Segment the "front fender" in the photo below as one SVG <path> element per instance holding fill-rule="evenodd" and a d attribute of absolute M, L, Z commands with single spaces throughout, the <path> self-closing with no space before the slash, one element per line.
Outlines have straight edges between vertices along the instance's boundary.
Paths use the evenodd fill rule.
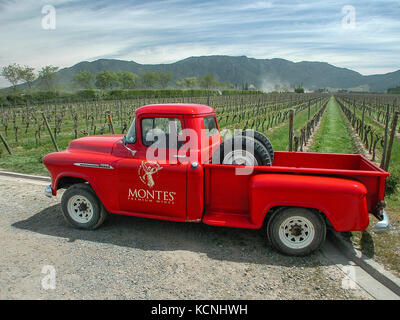
<path fill-rule="evenodd" d="M 118 177 L 114 168 L 113 163 L 114 158 L 104 156 L 93 153 L 81 154 L 66 152 L 57 152 L 45 156 L 43 162 L 49 171 L 52 179 L 52 184 L 51 186 L 53 195 L 56 195 L 57 191 L 57 187 L 60 180 L 65 177 L 82 179 L 88 182 L 91 186 L 100 200 L 108 211 L 119 211 L 118 190 Z M 91 166 L 80 166 L 81 163 L 88 164 L 109 164 L 109 167 L 99 166 L 101 167 Z"/>
<path fill-rule="evenodd" d="M 252 177 L 249 182 L 249 202 L 251 219 L 254 224 L 261 226 L 268 211 L 272 208 L 278 206 L 290 206 L 305 207 L 317 209 L 324 213 L 336 231 L 354 231 L 365 230 L 369 223 L 369 218 L 366 199 L 367 191 L 366 187 L 360 182 L 341 178 L 314 176 L 279 174 L 260 174 Z"/>

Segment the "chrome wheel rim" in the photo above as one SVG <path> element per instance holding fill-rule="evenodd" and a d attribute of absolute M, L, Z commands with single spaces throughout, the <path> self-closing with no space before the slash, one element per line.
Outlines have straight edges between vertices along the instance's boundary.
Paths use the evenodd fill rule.
<path fill-rule="evenodd" d="M 283 244 L 288 247 L 292 249 L 302 249 L 310 245 L 313 240 L 315 236 L 315 231 L 314 226 L 311 221 L 304 217 L 300 216 L 294 216 L 289 218 L 288 218 L 282 222 L 279 228 L 279 237 Z"/>
<path fill-rule="evenodd" d="M 257 166 L 258 164 L 257 160 L 256 159 L 253 154 L 245 150 L 236 150 L 229 152 L 224 158 L 222 163 L 225 164 L 241 165 L 252 166 Z"/>
<path fill-rule="evenodd" d="M 76 195 L 69 198 L 67 206 L 68 212 L 71 218 L 75 221 L 82 224 L 89 222 L 93 216 L 93 207 L 90 201 L 85 197 L 81 195 Z"/>

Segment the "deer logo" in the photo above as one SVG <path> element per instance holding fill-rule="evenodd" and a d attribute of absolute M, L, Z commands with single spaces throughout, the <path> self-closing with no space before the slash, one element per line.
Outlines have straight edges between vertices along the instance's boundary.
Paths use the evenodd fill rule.
<path fill-rule="evenodd" d="M 142 161 L 142 164 L 140 165 L 138 174 L 141 181 L 150 188 L 152 188 L 155 184 L 153 177 L 153 173 L 154 174 L 159 171 L 163 169 L 162 168 L 157 162 L 151 161 Z"/>

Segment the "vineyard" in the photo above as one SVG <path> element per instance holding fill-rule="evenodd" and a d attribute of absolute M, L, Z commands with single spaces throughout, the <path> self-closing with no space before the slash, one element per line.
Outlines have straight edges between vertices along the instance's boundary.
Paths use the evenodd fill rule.
<path fill-rule="evenodd" d="M 336 94 L 332 96 L 320 93 L 299 94 L 293 93 L 281 94 L 257 94 L 167 98 L 141 98 L 114 100 L 74 102 L 54 102 L 14 107 L 10 106 L 0 106 L 0 130 L 2 141 L 0 149 L 0 168 L 19 172 L 46 175 L 47 171 L 42 164 L 42 157 L 49 152 L 65 149 L 72 139 L 88 135 L 119 134 L 125 133 L 133 119 L 136 109 L 145 104 L 162 103 L 194 103 L 211 105 L 216 111 L 221 129 L 244 129 L 249 128 L 262 132 L 268 136 L 276 150 L 285 150 L 309 152 L 361 153 L 391 173 L 387 186 L 388 211 L 391 217 L 393 227 L 390 233 L 376 237 L 371 230 L 360 233 L 353 233 L 352 240 L 368 255 L 375 255 L 378 259 L 400 273 L 400 253 L 398 229 L 400 224 L 400 199 L 398 189 L 400 173 L 400 130 L 398 118 L 399 102 L 394 95 L 362 94 Z"/>
<path fill-rule="evenodd" d="M 46 174 L 46 170 L 41 164 L 41 157 L 48 152 L 65 149 L 71 140 L 85 135 L 122 134 L 126 132 L 133 119 L 136 109 L 145 104 L 177 102 L 207 104 L 215 108 L 221 129 L 254 129 L 264 133 L 270 138 L 276 150 L 307 151 L 314 129 L 319 123 L 324 114 L 330 98 L 328 94 L 302 94 L 287 93 L 283 94 L 266 94 L 164 98 L 140 98 L 108 101 L 56 102 L 33 105 L 28 103 L 22 107 L 2 106 L 0 110 L 0 132 L 4 138 L 0 153 L 0 167 L 28 173 Z M 392 165 L 391 169 L 397 173 L 397 163 L 400 163 L 400 145 L 392 142 L 400 139 L 399 124 L 394 115 L 399 108 L 396 98 L 389 95 L 359 95 L 339 94 L 334 98 L 353 130 L 349 133 L 353 139 L 360 140 L 363 150 L 350 150 L 344 146 L 342 150 L 355 152 L 362 151 L 373 161 L 379 162 L 382 167 L 389 168 L 389 161 Z M 346 121 L 340 117 L 339 122 Z M 333 134 L 340 135 L 340 131 Z"/>

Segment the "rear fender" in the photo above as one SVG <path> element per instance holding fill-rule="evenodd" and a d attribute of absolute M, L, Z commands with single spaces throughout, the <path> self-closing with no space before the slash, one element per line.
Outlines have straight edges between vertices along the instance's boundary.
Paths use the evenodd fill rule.
<path fill-rule="evenodd" d="M 252 177 L 249 182 L 249 204 L 251 221 L 258 226 L 262 226 L 265 217 L 268 211 L 273 208 L 279 206 L 291 206 L 313 208 L 321 211 L 326 217 L 336 231 L 354 231 L 365 230 L 369 223 L 369 218 L 366 199 L 367 191 L 366 187 L 361 183 L 357 181 L 346 179 L 330 177 L 313 176 L 280 174 L 260 174 Z"/>

